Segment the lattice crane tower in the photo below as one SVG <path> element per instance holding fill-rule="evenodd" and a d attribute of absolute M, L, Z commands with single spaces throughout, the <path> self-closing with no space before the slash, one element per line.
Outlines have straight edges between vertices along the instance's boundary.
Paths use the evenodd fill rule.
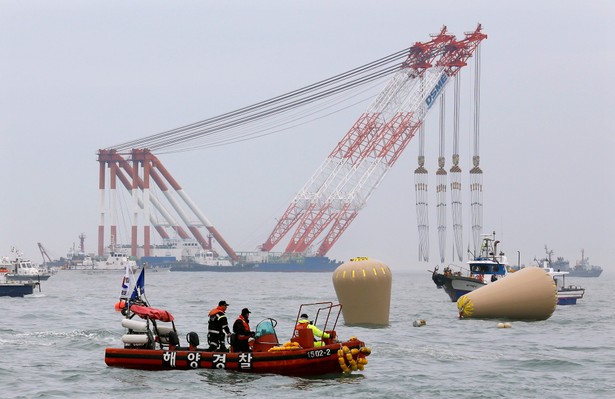
<path fill-rule="evenodd" d="M 464 39 L 457 41 L 454 36 L 447 33 L 445 27 L 427 43 L 417 43 L 411 47 L 406 60 L 384 89 L 350 129 L 304 186 L 299 191 L 277 223 L 269 237 L 262 246 L 263 250 L 270 251 L 295 227 L 292 236 L 285 249 L 285 253 L 306 253 L 318 238 L 324 233 L 324 237 L 316 252 L 320 256 L 324 256 L 349 226 L 420 127 L 429 109 L 443 91 L 452 76 L 456 75 L 485 37 L 479 24 L 474 32 L 466 33 Z"/>

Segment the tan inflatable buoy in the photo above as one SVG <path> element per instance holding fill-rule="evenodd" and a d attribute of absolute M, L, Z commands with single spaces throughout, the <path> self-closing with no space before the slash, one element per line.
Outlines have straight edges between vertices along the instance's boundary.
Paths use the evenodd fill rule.
<path fill-rule="evenodd" d="M 517 320 L 546 320 L 551 316 L 557 306 L 557 289 L 553 280 L 543 269 L 536 267 L 527 267 L 495 282 L 488 284 L 460 297 L 457 302 L 460 318 L 495 318 Z"/>
<path fill-rule="evenodd" d="M 342 306 L 342 313 L 346 325 L 366 325 L 385 326 L 389 324 L 390 301 L 391 296 L 392 276 L 389 267 L 381 261 L 360 256 L 342 264 L 333 272 L 333 283 L 339 302 Z"/>

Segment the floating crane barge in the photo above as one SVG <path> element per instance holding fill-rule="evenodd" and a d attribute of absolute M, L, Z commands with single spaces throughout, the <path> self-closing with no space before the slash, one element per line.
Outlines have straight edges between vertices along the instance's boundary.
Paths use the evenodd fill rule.
<path fill-rule="evenodd" d="M 113 241 L 117 236 L 117 198 L 118 180 L 131 196 L 131 256 L 137 256 L 138 248 L 143 248 L 143 256 L 150 257 L 152 226 L 162 239 L 169 239 L 169 229 L 181 239 L 195 239 L 203 249 L 218 254 L 200 229 L 205 229 L 222 248 L 233 265 L 242 264 L 246 270 L 288 271 L 290 259 L 300 259 L 294 264 L 334 270 L 339 263 L 328 259 L 326 255 L 363 208 L 386 174 L 393 166 L 416 133 L 422 131 L 426 115 L 439 98 L 443 99 L 445 88 L 454 79 L 456 108 L 459 102 L 457 75 L 486 37 L 480 24 L 459 41 L 444 27 L 427 42 L 418 42 L 407 49 L 330 79 L 242 109 L 142 139 L 132 141 L 98 151 L 100 203 L 100 221 L 98 229 L 98 252 L 101 256 L 105 248 L 104 237 L 107 232 Z M 263 253 L 270 253 L 287 236 L 291 236 L 280 258 L 289 260 L 277 267 L 271 262 L 253 262 L 238 255 L 152 151 L 174 148 L 189 141 L 211 136 L 271 115 L 279 114 L 324 97 L 388 75 L 391 80 L 353 125 L 296 195 L 259 249 Z M 428 261 L 426 205 L 425 194 L 427 184 L 421 154 L 417 171 L 417 210 L 421 256 Z M 472 186 L 473 198 L 473 230 L 476 234 L 482 227 L 481 202 L 482 180 L 477 151 L 475 151 Z M 461 247 L 460 213 L 456 217 L 453 206 L 457 249 Z M 455 203 L 460 205 L 460 182 L 452 186 Z M 163 193 L 165 202 L 151 194 L 152 184 Z M 454 153 L 452 171 L 460 171 L 458 165 L 459 153 Z M 137 240 L 139 228 L 143 229 L 141 246 Z M 442 168 L 444 164 L 441 155 L 439 175 L 446 175 Z M 446 226 L 440 220 L 438 229 L 441 235 Z M 441 254 L 446 242 L 440 239 Z M 439 178 L 438 191 L 442 192 L 442 183 Z"/>

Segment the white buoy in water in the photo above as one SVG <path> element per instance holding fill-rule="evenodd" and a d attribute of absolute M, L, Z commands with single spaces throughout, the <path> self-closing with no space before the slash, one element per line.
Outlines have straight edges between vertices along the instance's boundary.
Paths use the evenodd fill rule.
<path fill-rule="evenodd" d="M 413 322 L 413 326 L 416 327 L 421 327 L 426 325 L 426 321 L 422 319 L 420 320 L 416 320 Z"/>

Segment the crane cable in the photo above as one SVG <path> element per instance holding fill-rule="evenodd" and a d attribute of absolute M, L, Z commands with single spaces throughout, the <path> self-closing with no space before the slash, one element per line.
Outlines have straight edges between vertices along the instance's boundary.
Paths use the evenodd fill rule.
<path fill-rule="evenodd" d="M 122 151 L 138 147 L 145 147 L 158 150 L 164 148 L 175 147 L 179 144 L 226 131 L 264 118 L 268 118 L 349 90 L 382 78 L 398 71 L 402 64 L 400 60 L 406 58 L 409 49 L 405 49 L 372 62 L 310 85 L 234 111 L 229 112 L 188 125 L 106 148 Z"/>
<path fill-rule="evenodd" d="M 266 136 L 288 130 L 303 124 L 327 117 L 342 110 L 353 107 L 370 99 L 373 95 L 360 99 L 350 104 L 338 109 L 334 109 L 325 114 L 318 116 L 316 115 L 322 112 L 322 109 L 316 107 L 314 110 L 295 117 L 286 118 L 286 120 L 274 121 L 261 127 L 249 125 L 244 129 L 233 129 L 230 133 L 221 138 L 211 138 L 211 140 L 200 144 L 187 144 L 187 147 L 175 146 L 171 149 L 157 151 L 158 154 L 168 154 L 188 151 L 205 148 L 217 147 L 249 140 Z M 298 122 L 312 116 L 315 116 L 305 122 Z M 335 106 L 346 100 L 341 100 L 334 103 Z M 324 106 L 329 110 L 332 106 Z"/>
<path fill-rule="evenodd" d="M 376 79 L 391 74 L 387 71 L 384 75 L 373 75 L 372 77 L 352 82 L 351 84 L 345 85 L 342 89 L 338 88 L 321 93 L 316 94 L 307 99 L 298 100 L 287 104 L 284 104 L 273 109 L 266 110 L 254 115 L 250 115 L 237 119 L 232 119 L 226 122 L 194 131 L 188 130 L 179 135 L 177 133 L 149 145 L 148 148 L 155 150 L 172 146 L 203 137 L 213 135 L 260 120 L 264 118 L 271 117 L 282 113 L 327 97 L 341 91 L 347 90 L 356 86 L 364 84 Z"/>

